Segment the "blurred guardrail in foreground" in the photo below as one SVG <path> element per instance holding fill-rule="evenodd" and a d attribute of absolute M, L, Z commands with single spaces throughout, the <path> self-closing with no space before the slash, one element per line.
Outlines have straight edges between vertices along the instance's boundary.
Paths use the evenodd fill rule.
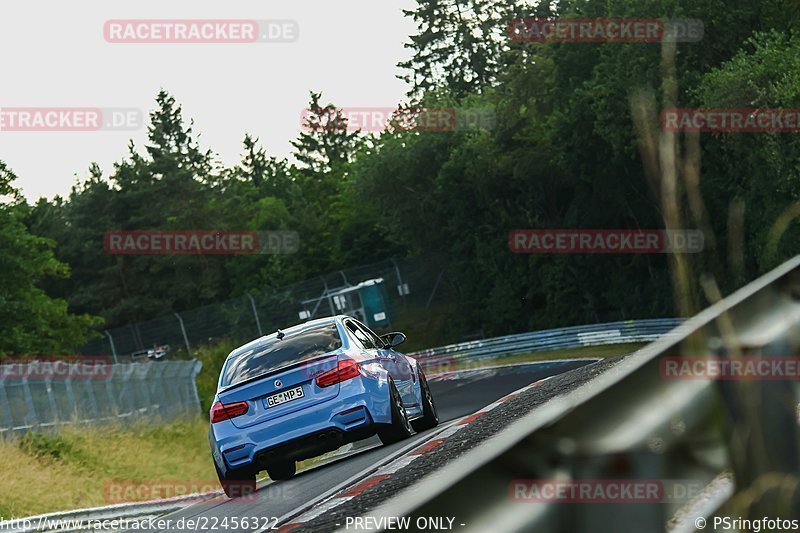
<path fill-rule="evenodd" d="M 414 357 L 426 361 L 427 366 L 434 366 L 436 361 L 449 362 L 454 361 L 479 361 L 487 359 L 502 359 L 502 357 L 533 352 L 617 344 L 651 342 L 660 338 L 682 323 L 684 319 L 674 318 L 621 321 L 601 324 L 586 325 L 545 330 L 453 344 L 410 353 Z"/>
<path fill-rule="evenodd" d="M 626 531 L 767 530 L 761 520 L 796 519 L 800 514 L 800 434 L 797 421 L 798 375 L 776 379 L 665 379 L 666 362 L 677 360 L 688 364 L 703 357 L 740 364 L 755 356 L 783 359 L 790 369 L 800 353 L 800 257 L 797 257 L 683 323 L 673 333 L 638 351 L 574 391 L 552 399 L 482 444 L 369 513 L 370 517 L 410 517 L 411 527 L 424 517 L 454 517 L 460 531 Z M 549 481 L 576 486 L 623 480 L 651 480 L 662 486 L 678 483 L 699 485 L 702 489 L 688 498 L 627 501 L 618 496 L 601 502 L 569 503 L 553 496 L 535 498 L 523 489 L 521 502 L 514 488 Z"/>
<path fill-rule="evenodd" d="M 30 430 L 44 430 L 68 424 L 95 423 L 114 421 L 124 423 L 142 416 L 152 418 L 171 419 L 188 414 L 196 415 L 201 410 L 195 380 L 202 366 L 199 361 L 167 361 L 148 363 L 116 364 L 93 361 L 91 366 L 81 367 L 73 361 L 61 364 L 57 360 L 39 361 L 0 365 L 0 437 L 23 433 Z"/>

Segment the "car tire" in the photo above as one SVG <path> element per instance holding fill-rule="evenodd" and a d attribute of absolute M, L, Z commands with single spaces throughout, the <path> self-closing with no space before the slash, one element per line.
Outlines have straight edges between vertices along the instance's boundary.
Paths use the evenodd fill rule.
<path fill-rule="evenodd" d="M 230 498 L 234 498 L 252 495 L 256 490 L 256 476 L 254 472 L 244 469 L 230 469 L 224 476 L 220 471 L 215 461 L 215 469 L 224 492 Z"/>
<path fill-rule="evenodd" d="M 266 469 L 270 478 L 274 481 L 291 479 L 296 473 L 296 463 L 293 461 L 285 461 L 268 466 Z"/>
<path fill-rule="evenodd" d="M 402 403 L 402 399 L 393 381 L 389 377 L 391 419 L 391 423 L 385 427 L 378 430 L 378 436 L 383 444 L 392 444 L 400 441 L 408 437 L 412 434 L 412 428 L 408 418 L 407 412 Z"/>
<path fill-rule="evenodd" d="M 418 372 L 422 399 L 423 415 L 422 417 L 411 422 L 413 429 L 417 432 L 424 431 L 436 427 L 439 423 L 438 413 L 426 378 L 420 368 Z"/>

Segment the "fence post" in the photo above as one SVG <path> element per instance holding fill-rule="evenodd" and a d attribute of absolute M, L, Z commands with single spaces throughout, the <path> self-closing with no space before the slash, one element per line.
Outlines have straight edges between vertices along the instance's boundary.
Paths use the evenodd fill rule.
<path fill-rule="evenodd" d="M 7 428 L 10 432 L 14 426 L 14 421 L 11 414 L 8 397 L 6 392 L 5 385 L 5 377 L 0 374 L 0 409 L 2 409 L 4 419 L 4 423 L 7 424 Z"/>
<path fill-rule="evenodd" d="M 76 402 L 72 387 L 72 378 L 68 376 L 64 380 L 65 384 L 65 388 L 71 413 L 71 418 L 78 418 L 80 409 L 78 403 Z"/>
<path fill-rule="evenodd" d="M 36 427 L 38 424 L 38 420 L 32 398 L 27 377 L 23 377 L 21 381 L 23 389 L 23 394 L 27 409 L 25 420 L 25 424 L 31 426 Z"/>
<path fill-rule="evenodd" d="M 93 419 L 86 419 L 93 421 L 99 417 L 96 401 L 92 384 L 90 379 L 83 379 L 86 390 L 89 406 L 92 412 Z"/>
<path fill-rule="evenodd" d="M 434 286 L 426 304 L 426 308 L 427 310 L 430 306 L 440 283 L 444 271 L 440 271 Z"/>
<path fill-rule="evenodd" d="M 195 361 L 195 364 L 190 375 L 190 389 L 193 393 L 193 397 L 197 411 L 201 409 L 201 405 L 197 388 L 196 383 L 196 377 L 200 372 L 202 368 L 202 361 Z"/>
<path fill-rule="evenodd" d="M 397 278 L 397 288 L 399 295 L 403 297 L 403 303 L 407 302 L 405 296 L 409 294 L 409 290 L 407 284 L 403 282 L 400 271 L 399 267 L 394 258 L 392 258 L 391 261 L 394 266 Z"/>
<path fill-rule="evenodd" d="M 164 377 L 164 375 L 167 365 L 155 363 L 148 364 L 148 368 L 149 366 L 147 387 L 149 390 L 151 402 L 157 401 L 159 403 L 151 403 L 150 407 L 154 409 L 154 413 L 158 414 L 162 420 L 167 420 L 169 416 L 167 400 L 163 392 L 169 385 Z"/>
<path fill-rule="evenodd" d="M 116 398 L 114 394 L 113 379 L 118 370 L 118 366 L 116 364 L 111 367 L 111 373 L 103 378 L 101 379 L 105 379 L 106 385 L 106 391 L 109 401 L 110 411 L 114 416 L 119 415 L 119 403 Z"/>
<path fill-rule="evenodd" d="M 122 384 L 119 399 L 120 397 L 119 407 L 122 408 L 122 403 L 126 398 L 129 410 L 128 412 L 132 417 L 135 410 L 135 399 L 130 391 L 130 379 L 135 369 L 132 365 L 126 365 L 125 370 L 122 374 Z"/>
<path fill-rule="evenodd" d="M 115 364 L 118 363 L 117 353 L 115 347 L 114 341 L 112 336 L 108 330 L 104 330 L 104 332 L 108 338 L 108 339 L 110 343 L 111 349 Z"/>
<path fill-rule="evenodd" d="M 324 277 L 320 277 L 323 281 L 324 287 L 323 295 L 327 299 L 331 313 L 331 317 L 337 314 L 333 304 L 333 301 L 328 293 L 329 289 L 327 285 L 327 282 Z M 321 299 L 318 304 L 321 303 Z M 316 312 L 316 307 L 315 310 Z"/>
<path fill-rule="evenodd" d="M 52 389 L 52 384 L 51 378 L 45 378 L 45 385 L 47 393 L 50 408 L 53 415 L 53 420 L 54 426 L 58 426 L 59 418 L 59 414 L 57 408 L 55 398 Z"/>
<path fill-rule="evenodd" d="M 263 336 L 262 328 L 259 317 L 257 311 L 254 299 L 250 293 L 247 293 L 248 298 L 249 298 L 256 323 L 259 336 Z"/>
<path fill-rule="evenodd" d="M 77 419 L 80 415 L 80 407 L 75 400 L 75 394 L 72 390 L 72 378 L 68 376 L 64 381 L 64 390 L 67 391 L 67 400 L 71 409 L 72 413 L 70 418 Z"/>
<path fill-rule="evenodd" d="M 135 365 L 135 378 L 137 382 L 135 386 L 136 390 L 138 390 L 142 398 L 142 402 L 139 402 L 139 407 L 136 408 L 136 412 L 140 414 L 144 412 L 149 413 L 151 406 L 150 392 L 148 384 L 150 371 L 153 365 L 150 364 Z M 142 371 L 138 370 L 142 367 Z"/>
<path fill-rule="evenodd" d="M 186 347 L 188 355 L 191 357 L 192 356 L 188 338 L 184 324 L 183 320 L 177 312 L 173 314 L 177 317 L 179 322 Z"/>

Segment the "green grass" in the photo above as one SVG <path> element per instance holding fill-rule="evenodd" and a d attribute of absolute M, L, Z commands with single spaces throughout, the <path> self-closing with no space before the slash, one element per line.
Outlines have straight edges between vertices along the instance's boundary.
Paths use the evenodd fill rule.
<path fill-rule="evenodd" d="M 6 465 L 14 465 L 5 469 L 0 489 L 0 518 L 5 519 L 83 508 L 116 504 L 122 501 L 141 501 L 178 495 L 181 489 L 208 490 L 220 489 L 209 450 L 207 438 L 208 422 L 199 418 L 191 421 L 154 425 L 136 425 L 129 427 L 64 428 L 59 434 L 29 433 L 17 439 L 0 440 L 0 452 Z M 298 462 L 298 471 L 329 461 L 336 452 Z M 138 490 L 139 486 L 161 491 L 160 495 Z M 259 479 L 266 478 L 266 472 L 261 472 Z"/>
<path fill-rule="evenodd" d="M 113 482 L 125 483 L 170 481 L 181 482 L 201 481 L 216 485 L 217 480 L 207 443 L 208 421 L 199 418 L 191 421 L 159 425 L 137 425 L 127 428 L 114 427 L 66 428 L 56 435 L 29 433 L 17 439 L 0 440 L 0 453 L 6 466 L 0 488 L 0 514 L 3 518 L 28 516 L 36 514 L 116 503 L 107 497 Z"/>

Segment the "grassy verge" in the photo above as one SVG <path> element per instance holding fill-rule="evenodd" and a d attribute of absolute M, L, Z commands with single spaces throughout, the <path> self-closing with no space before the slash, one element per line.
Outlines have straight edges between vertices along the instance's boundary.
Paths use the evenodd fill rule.
<path fill-rule="evenodd" d="M 0 514 L 3 518 L 27 516 L 56 511 L 118 503 L 110 496 L 114 482 L 127 483 L 169 481 L 203 481 L 216 482 L 216 476 L 210 456 L 207 438 L 208 422 L 198 419 L 193 421 L 159 425 L 139 425 L 127 428 L 68 428 L 56 435 L 28 434 L 19 439 L 0 440 L 0 453 L 6 466 L 0 488 Z"/>
<path fill-rule="evenodd" d="M 203 491 L 219 489 L 207 441 L 208 421 L 198 419 L 188 422 L 125 428 L 68 428 L 56 435 L 29 433 L 18 439 L 0 440 L 0 452 L 6 464 L 14 466 L 5 470 L 0 489 L 0 517 L 6 519 L 74 509 L 116 504 L 125 501 L 142 501 L 178 495 L 181 490 Z M 336 451 L 322 456 L 298 462 L 299 471 L 332 459 Z M 259 478 L 267 477 L 263 471 Z"/>

